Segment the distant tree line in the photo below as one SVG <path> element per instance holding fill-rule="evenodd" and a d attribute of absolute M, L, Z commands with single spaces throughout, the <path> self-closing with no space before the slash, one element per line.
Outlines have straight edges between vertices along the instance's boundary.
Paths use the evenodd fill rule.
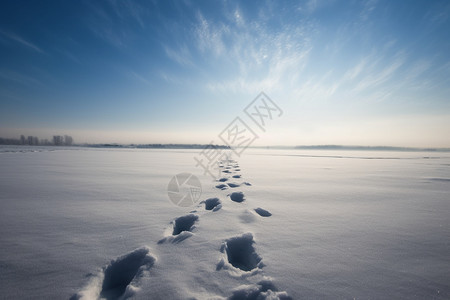
<path fill-rule="evenodd" d="M 205 149 L 205 147 L 213 146 L 217 149 L 231 149 L 230 146 L 223 145 L 189 144 L 128 144 L 108 143 L 103 144 L 82 144 L 87 147 L 106 148 L 132 148 L 155 149 Z"/>
<path fill-rule="evenodd" d="M 36 146 L 40 145 L 47 146 L 69 146 L 73 145 L 73 138 L 68 135 L 61 136 L 63 135 L 54 135 L 51 140 L 45 139 L 40 139 L 35 136 L 30 136 L 26 137 L 22 134 L 19 139 L 9 138 L 0 138 L 0 145 L 25 145 Z"/>
<path fill-rule="evenodd" d="M 142 144 L 136 145 L 132 144 L 131 146 L 138 148 L 148 148 L 153 149 L 151 148 L 160 149 L 203 149 L 208 145 L 200 144 Z M 230 147 L 225 145 L 210 145 L 217 149 L 230 149 Z"/>

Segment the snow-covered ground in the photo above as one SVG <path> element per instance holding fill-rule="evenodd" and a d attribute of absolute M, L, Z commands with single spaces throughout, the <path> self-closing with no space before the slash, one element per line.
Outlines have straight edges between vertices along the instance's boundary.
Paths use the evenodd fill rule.
<path fill-rule="evenodd" d="M 215 182 L 203 175 L 193 159 L 199 150 L 174 150 L 2 147 L 0 153 L 0 282 L 2 299 L 95 299 L 102 297 L 109 299 L 133 297 L 137 299 L 254 299 L 259 298 L 327 299 L 450 299 L 450 153 L 344 151 L 268 150 L 249 149 L 230 166 L 223 182 Z M 167 186 L 173 176 L 184 172 L 194 173 L 201 180 L 203 193 L 198 204 L 186 208 L 176 206 L 168 199 Z"/>

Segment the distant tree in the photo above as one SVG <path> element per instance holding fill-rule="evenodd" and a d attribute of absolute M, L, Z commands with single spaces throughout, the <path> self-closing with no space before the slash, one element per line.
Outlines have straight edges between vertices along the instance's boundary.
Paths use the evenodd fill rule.
<path fill-rule="evenodd" d="M 63 136 L 62 136 L 57 135 L 53 136 L 53 143 L 55 146 L 59 146 L 63 144 L 64 139 Z"/>
<path fill-rule="evenodd" d="M 20 145 L 21 141 L 19 139 L 7 138 L 0 138 L 0 144 L 9 145 Z"/>
<path fill-rule="evenodd" d="M 71 136 L 65 135 L 64 138 L 64 144 L 67 146 L 71 146 L 73 143 L 73 138 Z"/>

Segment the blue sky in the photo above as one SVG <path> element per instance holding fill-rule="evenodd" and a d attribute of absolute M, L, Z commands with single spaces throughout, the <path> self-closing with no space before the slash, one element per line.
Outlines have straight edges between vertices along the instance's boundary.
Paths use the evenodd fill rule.
<path fill-rule="evenodd" d="M 77 142 L 166 143 L 208 143 L 218 135 L 262 90 L 285 111 L 256 142 L 261 145 L 343 144 L 450 147 L 450 1 L 372 1 L 60 1 L 0 1 L 0 137 L 15 137 L 22 134 L 47 138 L 54 134 L 71 134 Z"/>

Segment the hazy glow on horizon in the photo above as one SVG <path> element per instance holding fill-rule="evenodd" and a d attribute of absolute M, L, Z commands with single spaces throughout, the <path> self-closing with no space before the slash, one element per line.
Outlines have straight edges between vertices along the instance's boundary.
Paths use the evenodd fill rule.
<path fill-rule="evenodd" d="M 50 138 L 52 134 L 71 134 L 77 142 L 160 143 L 210 143 L 229 124 L 260 91 L 264 91 L 284 110 L 283 116 L 271 125 L 254 145 L 346 144 L 433 147 L 450 147 L 450 3 L 446 1 L 254 1 L 183 1 L 112 1 L 30 2 L 13 1 L 0 3 L 0 55 L 4 58 L 0 64 L 0 137 L 17 137 L 21 134 Z"/>

